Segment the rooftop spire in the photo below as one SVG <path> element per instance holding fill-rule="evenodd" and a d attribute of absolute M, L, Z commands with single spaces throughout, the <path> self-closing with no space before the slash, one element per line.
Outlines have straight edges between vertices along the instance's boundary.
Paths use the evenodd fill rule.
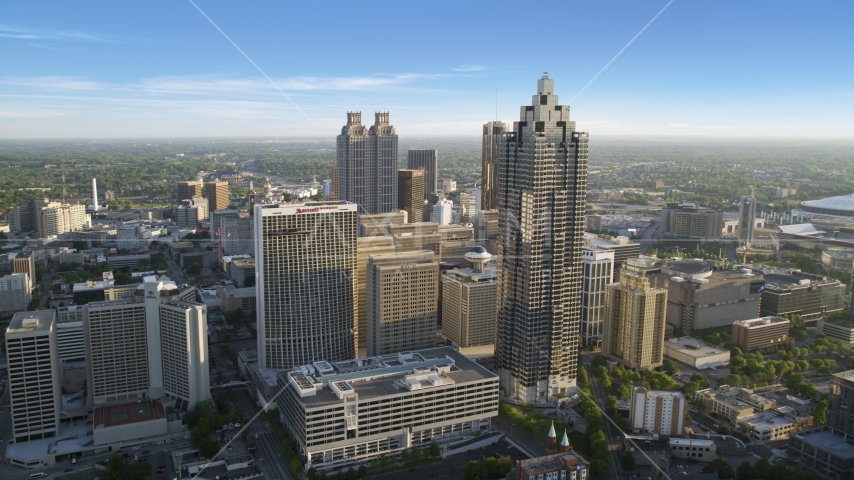
<path fill-rule="evenodd" d="M 552 423 L 550 429 L 548 433 L 548 437 L 551 438 L 556 438 L 556 434 L 553 422 Z"/>

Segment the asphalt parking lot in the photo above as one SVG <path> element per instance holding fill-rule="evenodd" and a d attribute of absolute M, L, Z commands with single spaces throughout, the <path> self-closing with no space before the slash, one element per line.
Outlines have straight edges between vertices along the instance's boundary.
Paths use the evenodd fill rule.
<path fill-rule="evenodd" d="M 528 456 L 510 444 L 500 441 L 498 443 L 449 457 L 438 463 L 387 473 L 382 473 L 366 477 L 375 480 L 444 480 L 459 479 L 463 477 L 463 470 L 466 464 L 472 460 L 482 461 L 487 457 L 509 456 L 514 464 L 516 460 L 527 459 Z"/>

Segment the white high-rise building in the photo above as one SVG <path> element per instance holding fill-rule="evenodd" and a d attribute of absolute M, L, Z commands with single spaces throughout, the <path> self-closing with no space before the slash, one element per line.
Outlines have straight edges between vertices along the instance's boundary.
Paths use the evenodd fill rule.
<path fill-rule="evenodd" d="M 582 255 L 583 267 L 581 325 L 581 335 L 585 348 L 598 347 L 602 338 L 603 318 L 606 294 L 606 286 L 612 283 L 614 270 L 614 251 L 603 248 L 593 247 L 585 247 Z"/>
<path fill-rule="evenodd" d="M 452 216 L 453 202 L 446 199 L 441 199 L 433 208 L 431 220 L 441 226 L 444 225 L 451 225 L 453 218 Z"/>
<path fill-rule="evenodd" d="M 357 204 L 342 201 L 279 205 L 255 205 L 255 233 L 258 339 L 258 356 L 260 368 L 286 369 L 324 359 L 336 361 L 355 358 L 357 351 L 356 297 L 357 293 Z"/>
<path fill-rule="evenodd" d="M 498 188 L 499 233 L 498 242 L 498 332 L 495 353 L 495 368 L 499 375 L 505 398 L 510 402 L 547 403 L 554 394 L 570 395 L 575 391 L 578 359 L 582 266 L 584 239 L 588 145 L 588 133 L 575 131 L 575 122 L 570 120 L 570 106 L 558 105 L 558 97 L 554 93 L 554 81 L 545 74 L 539 81 L 531 105 L 520 107 L 520 121 L 514 123 L 514 131 L 501 136 Z"/>
<path fill-rule="evenodd" d="M 83 205 L 76 205 L 64 204 L 57 202 L 51 202 L 40 209 L 39 214 L 39 233 L 41 237 L 60 235 L 64 233 L 82 230 L 88 224 L 88 217 L 86 214 L 86 207 Z"/>
<path fill-rule="evenodd" d="M 202 304 L 183 300 L 187 295 L 173 281 L 161 281 L 152 276 L 146 278 L 140 289 L 144 291 L 133 299 L 89 303 L 83 307 L 83 322 L 87 353 L 89 406 L 106 404 L 121 401 L 168 397 L 175 400 L 177 409 L 188 410 L 200 401 L 210 398 L 209 367 L 207 340 L 207 308 Z"/>
<path fill-rule="evenodd" d="M 15 443 L 54 437 L 59 433 L 59 418 L 61 406 L 60 371 L 57 360 L 55 324 L 55 310 L 42 310 L 33 312 L 22 312 L 14 315 L 6 331 L 5 340 L 6 359 L 8 367 L 8 396 L 10 408 L 12 441 Z"/>
<path fill-rule="evenodd" d="M 29 275 L 26 273 L 15 273 L 0 277 L 0 315 L 7 315 L 26 310 L 31 300 L 31 292 Z"/>

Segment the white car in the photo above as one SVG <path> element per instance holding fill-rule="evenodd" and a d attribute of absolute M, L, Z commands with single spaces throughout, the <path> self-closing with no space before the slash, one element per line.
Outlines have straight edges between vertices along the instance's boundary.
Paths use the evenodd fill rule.
<path fill-rule="evenodd" d="M 133 450 L 137 450 L 141 448 L 142 447 L 138 445 L 136 446 L 135 446 L 131 449 Z"/>
<path fill-rule="evenodd" d="M 164 443 L 164 441 L 157 441 L 156 444 L 159 445 Z"/>

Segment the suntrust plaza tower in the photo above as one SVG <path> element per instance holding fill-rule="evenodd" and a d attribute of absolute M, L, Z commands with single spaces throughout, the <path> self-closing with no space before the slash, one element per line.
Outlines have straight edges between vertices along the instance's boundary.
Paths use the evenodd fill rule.
<path fill-rule="evenodd" d="M 546 73 L 538 82 L 532 105 L 521 107 L 520 121 L 514 123 L 514 130 L 501 138 L 498 186 L 499 231 L 498 302 L 498 331 L 495 352 L 495 363 L 499 373 L 502 397 L 512 402 L 545 403 L 551 395 L 572 393 L 575 387 L 579 345 L 579 326 L 581 305 L 582 257 L 588 150 L 588 134 L 575 131 L 575 122 L 569 120 L 570 107 L 559 105 L 553 82 Z"/>
<path fill-rule="evenodd" d="M 348 201 L 276 205 L 255 205 L 255 220 L 256 277 L 258 308 L 258 357 L 259 367 L 280 370 L 321 360 L 339 361 L 355 358 L 357 350 L 356 309 L 357 205 Z"/>

